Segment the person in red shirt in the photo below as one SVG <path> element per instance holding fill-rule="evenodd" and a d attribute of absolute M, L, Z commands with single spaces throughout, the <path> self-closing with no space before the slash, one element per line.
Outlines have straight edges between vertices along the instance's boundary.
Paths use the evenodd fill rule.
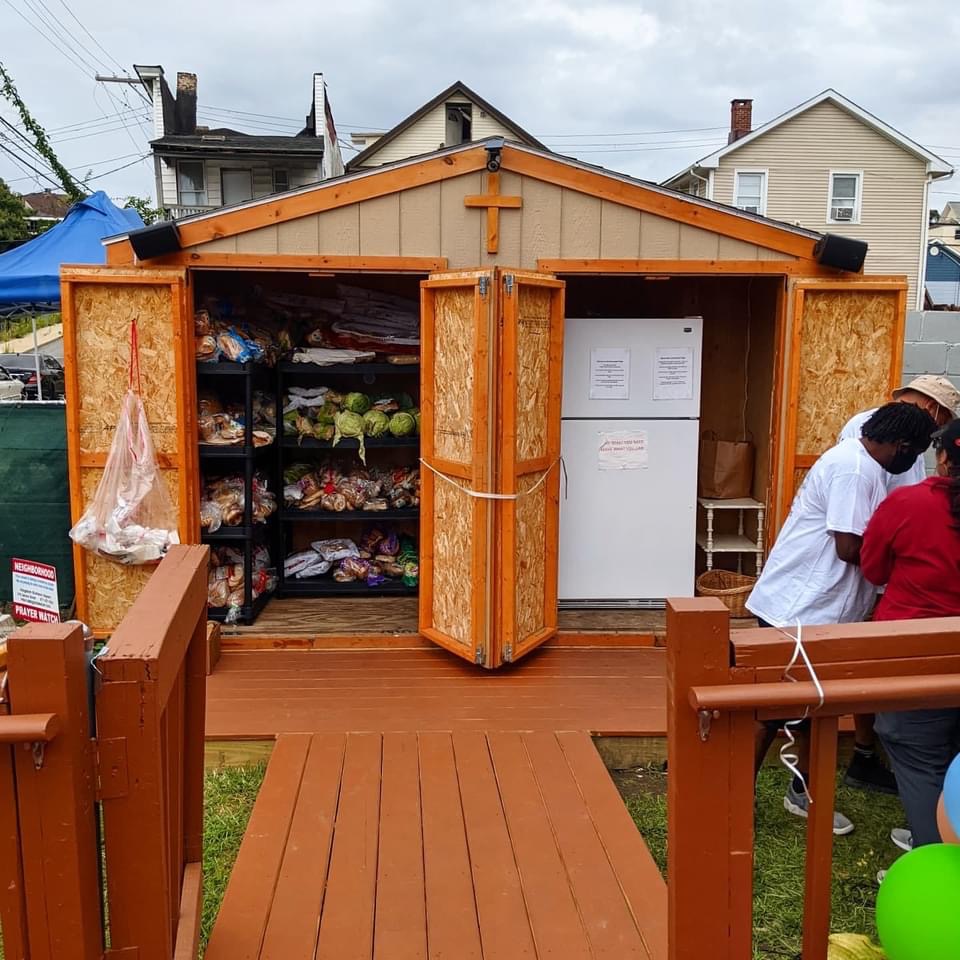
<path fill-rule="evenodd" d="M 873 584 L 886 587 L 872 618 L 877 621 L 960 616 L 960 419 L 953 420 L 933 436 L 937 457 L 937 474 L 920 483 L 895 490 L 879 505 L 865 531 L 860 554 L 861 573 Z M 893 768 L 911 831 L 893 830 L 892 839 L 902 848 L 941 842 L 935 815 L 947 768 L 956 754 L 960 735 L 960 708 L 877 713 L 875 727 Z"/>

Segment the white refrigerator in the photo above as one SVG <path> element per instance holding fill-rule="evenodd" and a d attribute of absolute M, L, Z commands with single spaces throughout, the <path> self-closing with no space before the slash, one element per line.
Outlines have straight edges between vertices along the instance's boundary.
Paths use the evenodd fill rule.
<path fill-rule="evenodd" d="M 702 317 L 679 319 L 626 319 L 568 318 L 565 322 L 561 443 L 567 482 L 560 495 L 559 600 L 566 606 L 662 606 L 667 597 L 693 596 L 694 581 L 701 370 Z"/>

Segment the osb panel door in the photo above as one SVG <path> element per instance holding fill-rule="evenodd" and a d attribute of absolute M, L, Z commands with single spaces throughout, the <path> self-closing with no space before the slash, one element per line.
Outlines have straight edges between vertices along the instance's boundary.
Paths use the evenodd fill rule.
<path fill-rule="evenodd" d="M 192 328 L 187 307 L 187 276 L 184 270 L 152 270 L 66 267 L 62 274 L 68 448 L 72 521 L 76 523 L 97 489 L 116 428 L 121 402 L 129 383 L 131 321 L 137 320 L 141 391 L 163 479 L 178 511 L 181 542 L 194 540 L 197 511 L 194 417 Z M 155 567 L 120 565 L 74 547 L 77 615 L 99 635 L 108 635 L 119 623 Z"/>
<path fill-rule="evenodd" d="M 548 275 L 503 271 L 500 285 L 501 341 L 499 377 L 501 434 L 496 445 L 501 455 L 498 490 L 511 499 L 498 500 L 500 624 L 497 659 L 508 662 L 516 660 L 554 635 L 557 628 L 557 600 L 560 458 L 560 417 L 562 382 L 564 283 Z"/>
<path fill-rule="evenodd" d="M 492 388 L 494 349 L 495 296 L 492 270 L 435 275 L 421 285 L 421 507 L 419 627 L 422 635 L 472 662 L 493 667 L 491 610 L 494 585 L 493 556 L 493 501 L 473 494 L 490 492 L 493 474 L 491 437 L 495 421 L 495 394 Z"/>
<path fill-rule="evenodd" d="M 782 491 L 778 514 L 778 526 L 784 521 L 799 485 L 816 459 L 837 442 L 842 427 L 853 414 L 886 402 L 900 382 L 907 292 L 907 282 L 898 280 L 839 282 L 798 281 L 792 287 L 792 331 L 787 384 L 787 410 Z"/>

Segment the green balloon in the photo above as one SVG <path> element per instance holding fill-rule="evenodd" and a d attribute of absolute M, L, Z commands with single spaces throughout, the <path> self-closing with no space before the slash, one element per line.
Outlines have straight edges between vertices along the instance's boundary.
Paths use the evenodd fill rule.
<path fill-rule="evenodd" d="M 933 844 L 919 847 L 897 860 L 888 871 L 878 892 L 876 904 L 876 921 L 880 940 L 889 960 L 953 960 L 960 957 L 960 845 Z"/>

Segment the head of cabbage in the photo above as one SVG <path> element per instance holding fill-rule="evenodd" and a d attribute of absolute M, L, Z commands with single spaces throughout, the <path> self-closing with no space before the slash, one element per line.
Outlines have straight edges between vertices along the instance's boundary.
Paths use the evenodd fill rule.
<path fill-rule="evenodd" d="M 365 394 L 358 392 L 352 392 L 347 394 L 343 401 L 342 407 L 344 411 L 352 412 L 361 415 L 367 412 L 371 406 L 370 398 Z"/>
<path fill-rule="evenodd" d="M 360 459 L 365 465 L 364 424 L 363 416 L 354 412 L 345 410 L 336 415 L 334 419 L 334 426 L 335 430 L 332 445 L 336 446 L 342 437 L 353 437 L 358 439 Z"/>
<path fill-rule="evenodd" d="M 377 410 L 371 410 L 363 415 L 364 431 L 366 435 L 374 438 L 383 436 L 388 431 L 390 419 L 385 413 Z"/>
<path fill-rule="evenodd" d="M 389 429 L 391 434 L 395 437 L 401 437 L 410 435 L 414 433 L 417 425 L 414 416 L 405 411 L 399 411 L 392 416 L 389 423 Z"/>

